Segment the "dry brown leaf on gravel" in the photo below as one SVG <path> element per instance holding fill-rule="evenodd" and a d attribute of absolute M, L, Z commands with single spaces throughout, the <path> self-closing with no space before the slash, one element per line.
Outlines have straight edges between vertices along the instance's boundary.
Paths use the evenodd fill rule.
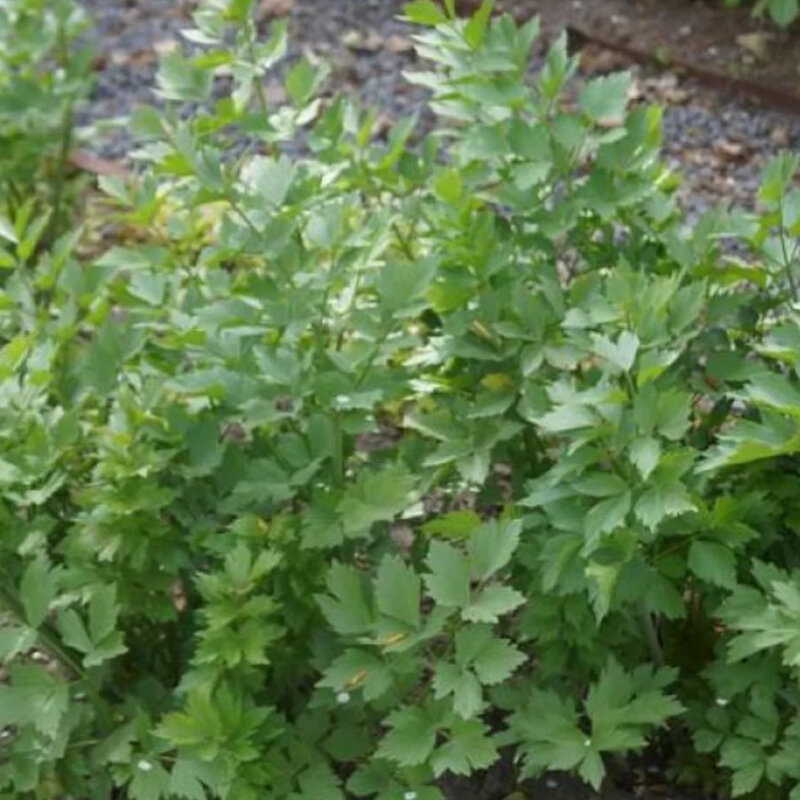
<path fill-rule="evenodd" d="M 293 10 L 294 0 L 261 0 L 257 8 L 257 16 L 259 21 L 288 15 Z"/>
<path fill-rule="evenodd" d="M 790 143 L 790 133 L 789 128 L 785 125 L 776 125 L 772 130 L 770 136 L 771 141 L 778 147 L 787 147 Z"/>
<path fill-rule="evenodd" d="M 130 173 L 120 162 L 102 158 L 90 152 L 81 150 L 75 150 L 70 153 L 69 162 L 73 167 L 101 176 L 106 175 L 111 175 L 121 177 L 127 177 Z"/>
<path fill-rule="evenodd" d="M 680 105 L 686 102 L 689 98 L 689 93 L 680 86 L 678 76 L 673 73 L 667 73 L 654 78 L 649 79 L 645 82 L 648 89 L 652 92 L 652 96 L 659 102 L 670 105 Z"/>
<path fill-rule="evenodd" d="M 146 48 L 141 48 L 130 51 L 116 50 L 111 53 L 109 58 L 110 62 L 113 66 L 131 66 L 138 67 L 149 66 L 153 64 L 157 61 L 157 55 L 153 50 Z"/>
<path fill-rule="evenodd" d="M 713 144 L 712 149 L 715 155 L 722 160 L 735 163 L 740 163 L 748 160 L 749 156 L 749 149 L 743 143 L 724 140 L 719 140 Z"/>
<path fill-rule="evenodd" d="M 373 31 L 364 31 L 352 29 L 344 33 L 341 39 L 342 42 L 348 49 L 359 52 L 367 52 L 371 53 L 379 51 L 384 47 L 385 41 L 383 37 Z"/>
<path fill-rule="evenodd" d="M 582 48 L 579 54 L 581 68 L 586 74 L 605 73 L 617 71 L 627 68 L 631 61 L 622 54 L 610 50 L 591 45 Z"/>

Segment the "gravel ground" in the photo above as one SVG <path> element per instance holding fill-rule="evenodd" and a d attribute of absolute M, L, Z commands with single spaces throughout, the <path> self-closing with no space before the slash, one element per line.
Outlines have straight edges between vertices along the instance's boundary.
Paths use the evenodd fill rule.
<path fill-rule="evenodd" d="M 670 73 L 655 73 L 635 67 L 637 94 L 643 99 L 664 103 L 665 156 L 686 175 L 680 196 L 692 217 L 716 201 L 729 200 L 747 205 L 752 201 L 763 165 L 771 155 L 786 147 L 800 150 L 800 118 L 766 110 L 708 91 L 692 82 L 683 82 Z M 405 82 L 401 73 L 415 63 L 409 40 L 409 27 L 397 19 L 403 0 L 262 0 L 265 21 L 271 12 L 290 11 L 291 57 L 309 49 L 325 57 L 332 65 L 331 87 L 359 96 L 367 104 L 378 107 L 388 121 L 422 107 L 425 94 Z M 159 53 L 174 47 L 181 41 L 180 29 L 187 26 L 192 0 L 83 0 L 97 26 L 93 37 L 100 50 L 96 89 L 84 119 L 90 121 L 124 116 L 136 105 L 155 101 L 151 90 Z M 95 148 L 103 157 L 123 157 L 128 143 L 124 127 L 109 137 L 96 140 Z M 583 60 L 588 72 L 621 65 L 604 55 Z M 278 74 L 268 86 L 268 95 L 279 101 L 283 94 Z"/>

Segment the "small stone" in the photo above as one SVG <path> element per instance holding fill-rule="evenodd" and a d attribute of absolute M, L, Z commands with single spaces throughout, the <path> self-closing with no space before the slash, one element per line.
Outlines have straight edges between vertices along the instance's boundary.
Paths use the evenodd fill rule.
<path fill-rule="evenodd" d="M 265 85 L 264 90 L 265 96 L 269 105 L 274 106 L 280 106 L 285 104 L 287 100 L 287 95 L 284 85 L 276 81 L 271 81 Z"/>
<path fill-rule="evenodd" d="M 343 34 L 341 41 L 348 49 L 359 52 L 373 53 L 383 48 L 385 40 L 380 35 L 373 31 L 366 32 L 352 29 Z"/>
<path fill-rule="evenodd" d="M 407 37 L 395 34 L 393 34 L 384 41 L 384 46 L 387 51 L 396 54 L 403 54 L 413 51 L 414 47 L 413 42 Z"/>
<path fill-rule="evenodd" d="M 390 115 L 385 113 L 379 115 L 375 121 L 373 129 L 374 135 L 378 138 L 385 138 L 396 122 Z"/>
<path fill-rule="evenodd" d="M 162 56 L 177 51 L 179 48 L 179 43 L 174 39 L 163 39 L 155 42 L 153 45 L 153 51 L 160 56 Z"/>
<path fill-rule="evenodd" d="M 762 32 L 754 32 L 747 34 L 742 34 L 736 37 L 736 40 L 739 45 L 758 59 L 766 61 L 770 58 L 770 44 L 771 36 Z"/>
<path fill-rule="evenodd" d="M 789 145 L 790 141 L 790 133 L 788 127 L 784 125 L 777 125 L 771 130 L 770 137 L 771 141 L 778 147 L 785 147 Z"/>

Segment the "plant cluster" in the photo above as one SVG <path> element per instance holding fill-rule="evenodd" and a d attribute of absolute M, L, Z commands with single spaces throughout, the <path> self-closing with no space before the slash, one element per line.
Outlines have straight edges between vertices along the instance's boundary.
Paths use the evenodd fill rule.
<path fill-rule="evenodd" d="M 89 88 L 90 49 L 79 49 L 80 38 L 86 27 L 86 16 L 74 0 L 0 0 L 0 208 L 2 216 L 0 237 L 10 240 L 19 237 L 21 228 L 28 228 L 28 246 L 32 252 L 40 240 L 49 243 L 64 229 L 65 193 L 67 189 L 67 160 L 74 142 L 74 110 Z M 1 259 L 0 268 L 11 268 L 14 264 Z M 36 218 L 35 226 L 29 225 L 32 217 Z"/>
<path fill-rule="evenodd" d="M 285 75 L 290 105 L 272 110 L 260 92 L 261 77 L 285 52 L 285 28 L 259 39 L 249 0 L 204 0 L 187 35 L 203 51 L 165 57 L 156 87 L 170 109 L 136 115 L 138 174 L 101 179 L 119 243 L 88 259 L 74 233 L 32 257 L 26 248 L 29 220 L 4 225 L 0 293 L 0 590 L 1 594 L 0 799 L 30 799 L 437 800 L 443 774 L 472 775 L 508 758 L 520 779 L 549 770 L 572 770 L 599 788 L 614 757 L 656 743 L 673 760 L 674 776 L 741 794 L 800 795 L 798 494 L 800 316 L 796 307 L 800 193 L 791 187 L 798 160 L 781 156 L 765 174 L 759 216 L 715 211 L 687 230 L 670 196 L 678 179 L 659 161 L 660 109 L 627 109 L 629 74 L 608 75 L 574 87 L 575 61 L 559 38 L 532 79 L 528 69 L 538 24 L 491 18 L 488 1 L 468 20 L 428 0 L 406 6 L 427 69 L 408 78 L 429 88 L 438 125 L 424 136 L 406 119 L 379 137 L 375 118 L 346 99 L 319 98 L 324 67 L 300 60 Z M 284 154 L 301 130 L 306 144 L 300 157 Z M 221 101 L 210 97 L 220 80 L 231 88 Z M 210 110 L 185 116 L 185 102 Z"/>

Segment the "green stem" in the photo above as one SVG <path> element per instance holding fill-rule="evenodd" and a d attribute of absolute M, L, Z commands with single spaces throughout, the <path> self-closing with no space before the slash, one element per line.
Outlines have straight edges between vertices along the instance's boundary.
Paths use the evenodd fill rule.
<path fill-rule="evenodd" d="M 82 680 L 86 677 L 85 671 L 76 658 L 72 656 L 53 631 L 42 625 L 35 631 L 44 648 L 48 651 L 61 663 Z M 27 627 L 24 613 L 20 603 L 4 586 L 0 584 L 0 603 L 16 620 L 19 624 Z M 5 583 L 5 575 L 2 579 Z"/>
<path fill-rule="evenodd" d="M 415 255 L 407 238 L 403 234 L 398 225 L 397 222 L 393 222 L 391 226 L 403 252 L 410 261 L 415 261 Z"/>
<path fill-rule="evenodd" d="M 333 416 L 334 436 L 332 459 L 333 485 L 338 488 L 342 486 L 344 482 L 344 442 L 339 414 L 338 413 Z"/>
<path fill-rule="evenodd" d="M 52 211 L 44 241 L 51 242 L 55 240 L 59 233 L 61 222 L 61 210 L 66 179 L 68 159 L 72 144 L 74 121 L 74 95 L 67 98 L 63 112 L 60 129 L 60 143 L 52 194 Z M 57 58 L 59 67 L 67 74 L 70 58 L 65 19 L 61 18 L 59 23 L 57 35 Z"/>
<path fill-rule="evenodd" d="M 61 125 L 61 140 L 52 193 L 52 210 L 47 233 L 44 239 L 47 243 L 56 240 L 61 228 L 62 207 L 69 153 L 72 145 L 73 123 L 73 104 L 71 99 L 66 105 Z"/>
<path fill-rule="evenodd" d="M 662 666 L 664 662 L 663 652 L 659 641 L 657 631 L 652 616 L 643 603 L 639 603 L 639 610 L 642 626 L 654 663 L 658 666 Z"/>
<path fill-rule="evenodd" d="M 783 259 L 783 263 L 793 300 L 796 304 L 798 301 L 798 289 L 792 273 L 792 269 L 794 257 L 794 252 L 790 259 L 786 244 L 785 231 L 783 225 L 783 199 L 782 197 L 779 205 L 780 221 L 780 232 L 779 237 Z"/>
<path fill-rule="evenodd" d="M 12 179 L 8 178 L 6 180 L 8 191 L 8 196 L 6 204 L 9 220 L 13 223 L 16 216 L 16 211 L 22 204 L 23 200 L 21 192 Z"/>
<path fill-rule="evenodd" d="M 254 21 L 250 19 L 245 27 L 245 33 L 248 56 L 252 65 L 254 73 L 254 84 L 256 96 L 261 110 L 264 116 L 268 116 L 269 108 L 260 73 L 258 62 L 258 57 L 255 48 Z"/>
<path fill-rule="evenodd" d="M 245 224 L 254 236 L 258 239 L 261 237 L 261 233 L 252 221 L 234 198 L 232 192 L 228 197 L 228 201 L 232 209 L 240 218 Z"/>
<path fill-rule="evenodd" d="M 356 379 L 355 386 L 357 389 L 361 386 L 366 378 L 391 330 L 391 326 L 387 325 L 375 341 L 375 345 L 366 361 L 359 372 Z"/>

